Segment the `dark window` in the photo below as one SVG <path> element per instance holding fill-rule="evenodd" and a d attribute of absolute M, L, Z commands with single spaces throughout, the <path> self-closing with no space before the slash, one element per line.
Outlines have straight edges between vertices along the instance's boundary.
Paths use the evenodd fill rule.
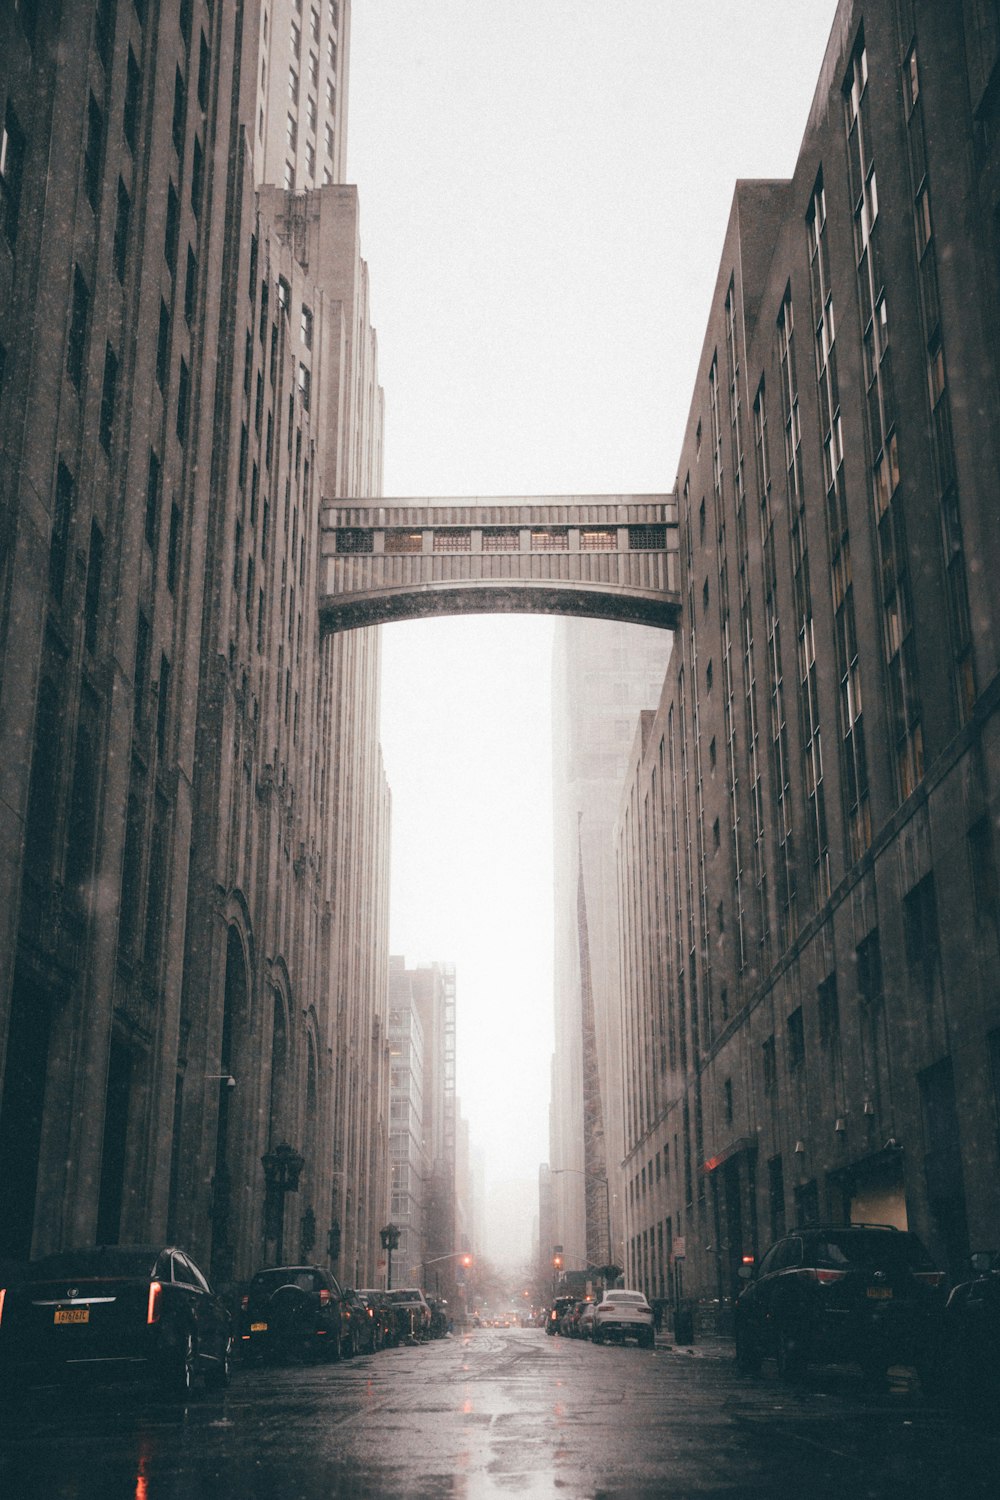
<path fill-rule="evenodd" d="M 192 0 L 181 0 L 179 18 L 180 31 L 186 45 L 190 45 L 192 25 Z"/>
<path fill-rule="evenodd" d="M 55 491 L 53 519 L 49 558 L 49 587 L 54 598 L 61 603 L 64 589 L 70 530 L 73 509 L 74 487 L 73 475 L 61 460 L 58 466 Z"/>
<path fill-rule="evenodd" d="M 155 546 L 156 524 L 158 515 L 160 474 L 160 464 L 156 452 L 151 448 L 149 454 L 145 518 L 145 538 L 151 548 Z"/>
<path fill-rule="evenodd" d="M 763 1079 L 765 1092 L 770 1092 L 775 1088 L 777 1074 L 776 1067 L 776 1054 L 775 1039 L 772 1033 L 762 1044 L 762 1055 Z"/>
<path fill-rule="evenodd" d="M 920 985 L 927 1003 L 932 1002 L 938 967 L 939 951 L 939 939 L 934 876 L 930 872 L 905 895 L 903 906 L 906 957 L 912 980 Z"/>
<path fill-rule="evenodd" d="M 654 524 L 642 526 L 628 526 L 628 543 L 630 550 L 666 550 L 666 526 Z"/>
<path fill-rule="evenodd" d="M 169 708 L 170 664 L 166 656 L 161 652 L 157 707 L 156 737 L 158 754 L 162 761 L 166 751 L 167 728 Z"/>
<path fill-rule="evenodd" d="M 258 261 L 258 239 L 254 233 L 251 237 L 248 283 L 248 297 L 251 303 L 255 301 Z M 265 281 L 263 290 L 264 300 L 262 307 L 262 318 L 266 310 L 266 289 L 267 285 Z"/>
<path fill-rule="evenodd" d="M 13 244 L 16 238 L 19 217 L 27 143 L 14 111 L 9 102 L 6 107 L 0 143 L 0 224 L 9 243 Z"/>
<path fill-rule="evenodd" d="M 170 339 L 170 329 L 171 321 L 169 308 L 165 302 L 161 300 L 156 357 L 156 382 L 161 391 L 166 391 L 169 369 Z"/>
<path fill-rule="evenodd" d="M 178 380 L 176 427 L 177 435 L 182 444 L 186 441 L 188 425 L 190 392 L 190 379 L 188 367 L 183 357 L 180 361 Z"/>
<path fill-rule="evenodd" d="M 181 518 L 180 510 L 176 503 L 172 503 L 170 515 L 168 538 L 166 583 L 170 593 L 174 594 L 176 590 Z"/>
<path fill-rule="evenodd" d="M 97 645 L 103 563 L 103 551 L 104 541 L 102 532 L 96 522 L 92 520 L 86 586 L 84 618 L 84 637 L 87 650 L 92 654 L 96 653 Z"/>
<path fill-rule="evenodd" d="M 241 492 L 245 489 L 248 465 L 249 441 L 248 431 L 245 422 L 241 426 L 238 474 L 238 482 Z"/>
<path fill-rule="evenodd" d="M 203 113 L 207 111 L 208 105 L 210 51 L 203 31 L 200 36 L 199 59 L 197 90 L 199 105 Z"/>
<path fill-rule="evenodd" d="M 803 1065 L 805 1055 L 803 1015 L 801 1005 L 788 1016 L 787 1025 L 788 1068 L 795 1071 Z"/>
<path fill-rule="evenodd" d="M 136 640 L 134 675 L 134 699 L 133 708 L 134 722 L 137 729 L 141 727 L 145 717 L 145 701 L 148 688 L 149 674 L 149 660 L 151 641 L 151 628 L 146 616 L 140 611 L 138 616 Z"/>
<path fill-rule="evenodd" d="M 143 808 L 140 799 L 133 793 L 128 797 L 125 840 L 122 863 L 119 928 L 119 957 L 127 962 L 131 959 L 137 932 L 141 899 L 141 860 L 143 841 Z"/>
<path fill-rule="evenodd" d="M 104 125 L 103 114 L 92 93 L 89 99 L 87 118 L 87 127 L 84 160 L 85 189 L 90 206 L 96 211 L 98 204 L 101 180 L 101 164 Z"/>
<path fill-rule="evenodd" d="M 71 382 L 78 391 L 81 387 L 84 367 L 89 311 L 89 290 L 78 265 L 74 267 L 71 313 L 67 352 L 67 373 Z"/>
<path fill-rule="evenodd" d="M 197 293 L 197 260 L 189 244 L 188 248 L 184 302 L 184 312 L 185 320 L 190 327 L 194 319 Z"/>
<path fill-rule="evenodd" d="M 110 452 L 116 406 L 119 363 L 116 354 L 109 343 L 106 350 L 99 424 L 99 439 L 106 451 Z"/>
<path fill-rule="evenodd" d="M 819 1203 L 817 1182 L 813 1179 L 806 1183 L 795 1188 L 796 1223 L 800 1228 L 817 1222 L 819 1218 Z"/>
<path fill-rule="evenodd" d="M 879 934 L 876 928 L 866 936 L 856 950 L 857 976 L 857 989 L 862 1002 L 871 1007 L 879 1004 L 882 994 L 882 971 Z"/>
<path fill-rule="evenodd" d="M 174 105 L 172 123 L 172 138 L 175 149 L 179 157 L 183 154 L 184 134 L 186 111 L 186 88 L 184 76 L 178 65 L 175 70 Z"/>
<path fill-rule="evenodd" d="M 164 251 L 166 263 L 172 276 L 175 272 L 180 223 L 180 207 L 176 189 L 171 181 L 168 186 Z"/>
<path fill-rule="evenodd" d="M 120 283 L 124 284 L 126 271 L 126 260 L 130 214 L 130 197 L 124 181 L 120 177 L 118 185 L 117 210 L 114 243 L 114 262 L 116 274 Z"/>
<path fill-rule="evenodd" d="M 133 156 L 137 149 L 140 112 L 141 82 L 141 73 L 139 65 L 130 46 L 128 54 L 126 85 L 123 118 L 123 134 Z"/>
<path fill-rule="evenodd" d="M 998 884 L 996 863 L 990 818 L 984 816 L 976 821 L 968 831 L 968 843 L 972 882 L 974 910 L 978 923 L 996 928 L 998 920 Z"/>
<path fill-rule="evenodd" d="M 90 876 L 93 855 L 94 833 L 97 805 L 97 774 L 92 739 L 86 729 L 81 727 L 78 733 L 70 800 L 68 808 L 65 883 L 69 895 L 82 906 L 86 898 L 85 884 Z"/>
<path fill-rule="evenodd" d="M 725 1123 L 731 1125 L 734 1117 L 733 1088 L 732 1080 L 728 1078 L 724 1080 L 723 1089 L 723 1106 Z"/>
<path fill-rule="evenodd" d="M 204 175 L 204 152 L 199 138 L 195 136 L 193 144 L 193 149 L 191 173 L 190 198 L 192 210 L 196 219 L 200 218 Z"/>
<path fill-rule="evenodd" d="M 710 660 L 706 667 L 705 677 L 706 687 L 706 692 L 710 694 L 712 690 L 713 682 L 713 664 Z"/>
<path fill-rule="evenodd" d="M 374 534 L 371 530 L 356 528 L 342 528 L 337 529 L 336 536 L 336 549 L 338 553 L 372 553 L 374 549 Z"/>
<path fill-rule="evenodd" d="M 818 1003 L 820 1038 L 821 1044 L 828 1047 L 834 1044 L 839 1037 L 840 1027 L 839 1007 L 836 975 L 832 974 L 818 987 Z"/>
<path fill-rule="evenodd" d="M 114 29 L 114 0 L 97 0 L 95 11 L 95 23 L 94 38 L 97 51 L 104 68 L 108 68 L 111 60 Z"/>

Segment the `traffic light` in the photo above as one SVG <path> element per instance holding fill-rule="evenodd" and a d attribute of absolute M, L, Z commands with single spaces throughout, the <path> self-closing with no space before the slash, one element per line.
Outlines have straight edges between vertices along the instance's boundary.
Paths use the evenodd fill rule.
<path fill-rule="evenodd" d="M 563 1256 L 559 1253 L 553 1254 L 553 1261 L 552 1261 L 554 1270 L 559 1271 L 562 1269 L 563 1263 Z"/>
<path fill-rule="evenodd" d="M 472 1254 L 466 1253 L 462 1257 L 461 1262 L 462 1266 L 467 1269 L 472 1267 L 473 1259 Z"/>

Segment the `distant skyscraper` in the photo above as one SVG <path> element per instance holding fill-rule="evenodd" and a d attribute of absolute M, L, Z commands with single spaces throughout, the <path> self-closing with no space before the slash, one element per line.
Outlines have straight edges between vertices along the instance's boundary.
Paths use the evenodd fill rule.
<path fill-rule="evenodd" d="M 350 0 L 272 0 L 259 6 L 260 37 L 253 159 L 255 183 L 304 190 L 343 182 L 346 165 L 347 90 L 350 17 Z"/>
<path fill-rule="evenodd" d="M 641 710 L 657 703 L 669 657 L 671 638 L 664 632 L 605 621 L 561 620 L 556 624 L 553 679 L 556 944 L 554 986 L 556 1040 L 551 1123 L 552 1223 L 557 1242 L 564 1244 L 566 1268 L 607 1263 L 619 1241 L 620 1214 L 616 1214 L 617 1168 L 623 1154 L 617 917 L 613 830 L 627 762 Z M 608 1246 L 608 1219 L 613 1221 Z"/>

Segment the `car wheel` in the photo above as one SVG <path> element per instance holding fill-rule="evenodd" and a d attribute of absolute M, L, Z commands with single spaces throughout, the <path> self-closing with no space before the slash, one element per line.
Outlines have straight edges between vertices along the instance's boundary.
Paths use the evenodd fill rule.
<path fill-rule="evenodd" d="M 742 1373 L 748 1375 L 755 1375 L 760 1372 L 761 1364 L 761 1355 L 749 1333 L 742 1324 L 738 1323 L 736 1327 L 735 1338 L 735 1358 L 738 1370 Z"/>
<path fill-rule="evenodd" d="M 639 1347 L 643 1348 L 650 1349 L 655 1347 L 655 1335 L 652 1330 L 648 1331 L 643 1330 L 639 1335 L 638 1340 Z"/>
<path fill-rule="evenodd" d="M 778 1372 L 781 1379 L 790 1382 L 800 1380 L 804 1375 L 807 1364 L 807 1358 L 801 1339 L 787 1322 L 782 1322 L 779 1326 L 777 1336 L 777 1360 Z"/>
<path fill-rule="evenodd" d="M 164 1384 L 167 1394 L 178 1399 L 184 1399 L 190 1395 L 194 1382 L 196 1366 L 196 1355 L 193 1333 L 189 1330 L 184 1335 L 178 1347 L 171 1351 L 164 1373 Z"/>
<path fill-rule="evenodd" d="M 233 1348 L 233 1339 L 230 1335 L 226 1339 L 220 1359 L 206 1374 L 206 1386 L 212 1389 L 220 1390 L 228 1387 L 231 1379 L 231 1368 Z"/>

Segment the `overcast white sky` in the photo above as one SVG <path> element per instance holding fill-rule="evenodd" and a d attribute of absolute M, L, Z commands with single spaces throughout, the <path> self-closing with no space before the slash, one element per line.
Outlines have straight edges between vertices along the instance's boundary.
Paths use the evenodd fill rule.
<path fill-rule="evenodd" d="M 736 177 L 787 177 L 794 165 L 833 17 L 836 0 L 386 0 L 352 0 L 348 178 L 358 184 L 386 408 L 385 495 L 508 495 L 665 492 L 671 488 Z M 386 628 L 382 737 L 393 798 L 392 947 L 410 962 L 441 958 L 457 965 L 459 1092 L 491 1179 L 533 1177 L 547 1156 L 552 950 L 548 620 L 527 617 L 467 617 Z M 490 1228 L 498 1259 L 530 1251 L 530 1218 L 505 1242 Z"/>

